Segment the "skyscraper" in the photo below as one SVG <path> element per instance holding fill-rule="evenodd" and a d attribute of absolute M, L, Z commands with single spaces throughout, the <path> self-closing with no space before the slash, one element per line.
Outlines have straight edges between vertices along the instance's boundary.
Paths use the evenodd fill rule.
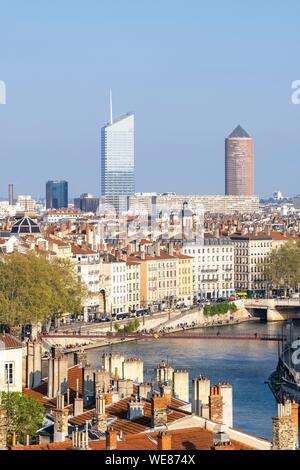
<path fill-rule="evenodd" d="M 226 195 L 250 196 L 254 194 L 254 144 L 253 140 L 245 130 L 241 126 L 237 126 L 235 130 L 228 137 L 225 142 L 225 191 Z"/>
<path fill-rule="evenodd" d="M 102 128 L 101 133 L 101 195 L 105 202 L 113 206 L 117 213 L 127 210 L 127 197 L 135 193 L 135 178 L 134 155 L 134 113 L 129 113 L 113 121 L 112 108 L 112 99 L 110 99 L 110 122 Z"/>
<path fill-rule="evenodd" d="M 14 186 L 13 184 L 9 184 L 8 186 L 8 190 L 9 204 L 10 205 L 12 206 L 14 202 Z"/>
<path fill-rule="evenodd" d="M 46 209 L 59 209 L 68 207 L 68 183 L 65 181 L 48 181 L 46 184 Z"/>

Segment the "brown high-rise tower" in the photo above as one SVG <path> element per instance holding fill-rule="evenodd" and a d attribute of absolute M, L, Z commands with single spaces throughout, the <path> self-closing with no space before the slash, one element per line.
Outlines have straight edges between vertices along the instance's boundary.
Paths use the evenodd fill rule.
<path fill-rule="evenodd" d="M 238 126 L 225 141 L 225 184 L 226 188 L 225 191 L 226 195 L 232 195 L 249 196 L 254 194 L 254 144 L 253 140 L 241 126 Z"/>

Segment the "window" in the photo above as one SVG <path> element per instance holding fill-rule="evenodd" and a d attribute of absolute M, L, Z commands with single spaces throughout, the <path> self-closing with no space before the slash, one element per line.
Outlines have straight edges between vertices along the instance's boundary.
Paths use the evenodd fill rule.
<path fill-rule="evenodd" d="M 14 384 L 14 363 L 12 362 L 8 362 L 6 363 L 5 364 L 5 383 L 8 384 Z"/>

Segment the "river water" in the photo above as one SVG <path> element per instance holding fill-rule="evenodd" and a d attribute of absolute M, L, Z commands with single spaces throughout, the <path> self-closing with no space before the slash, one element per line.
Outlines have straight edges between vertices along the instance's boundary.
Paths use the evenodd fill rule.
<path fill-rule="evenodd" d="M 128 357 L 138 357 L 144 361 L 145 381 L 153 380 L 153 370 L 156 365 L 163 360 L 168 360 L 176 368 L 189 370 L 190 381 L 201 374 L 210 378 L 212 384 L 219 382 L 230 382 L 233 386 L 234 428 L 268 439 L 272 437 L 272 418 L 277 412 L 277 406 L 276 401 L 269 387 L 265 382 L 276 367 L 278 358 L 278 347 L 277 342 L 251 341 L 211 340 L 171 339 L 165 338 L 157 340 L 147 340 L 121 344 L 89 351 L 88 357 L 92 365 L 100 367 L 102 361 L 101 356 L 105 351 L 121 353 Z M 281 334 L 283 323 L 269 323 L 254 321 L 215 329 L 223 334 L 247 334 L 262 333 Z M 300 333 L 300 323 L 295 323 L 295 333 Z M 213 332 L 213 328 L 208 331 Z"/>

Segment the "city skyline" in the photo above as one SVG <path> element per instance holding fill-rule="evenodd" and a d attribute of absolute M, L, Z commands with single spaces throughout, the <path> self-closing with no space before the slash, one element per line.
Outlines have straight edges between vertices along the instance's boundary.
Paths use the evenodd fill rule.
<path fill-rule="evenodd" d="M 0 194 L 5 196 L 8 182 L 13 181 L 19 193 L 44 194 L 44 182 L 48 179 L 67 179 L 70 183 L 70 193 L 75 196 L 87 191 L 99 195 L 99 171 L 95 171 L 99 155 L 99 130 L 107 118 L 107 90 L 114 89 L 117 116 L 125 109 L 133 109 L 136 117 L 136 191 L 174 191 L 178 193 L 223 194 L 224 138 L 239 121 L 256 139 L 256 192 L 264 197 L 279 189 L 288 196 L 299 193 L 296 173 L 289 170 L 297 163 L 300 146 L 298 127 L 299 107 L 291 104 L 292 82 L 298 78 L 298 71 L 290 57 L 297 56 L 298 25 L 296 20 L 300 5 L 293 1 L 294 13 L 276 1 L 271 10 L 267 4 L 248 7 L 229 0 L 224 6 L 220 1 L 217 8 L 192 1 L 188 10 L 178 2 L 167 2 L 147 8 L 134 1 L 126 6 L 116 1 L 109 5 L 101 5 L 92 1 L 89 10 L 66 1 L 59 9 L 53 4 L 41 10 L 35 2 L 30 2 L 26 8 L 20 1 L 18 10 L 12 10 L 9 5 L 3 6 L 2 13 L 6 20 L 1 29 L 0 64 L 1 78 L 7 85 L 7 104 L 0 107 L 0 150 L 5 160 L 0 179 Z M 256 35 L 251 34 L 254 20 L 256 25 Z M 10 31 L 19 32 L 13 39 Z M 256 19 L 257 10 L 260 16 L 258 25 Z M 84 34 L 78 35 L 79 27 Z"/>

